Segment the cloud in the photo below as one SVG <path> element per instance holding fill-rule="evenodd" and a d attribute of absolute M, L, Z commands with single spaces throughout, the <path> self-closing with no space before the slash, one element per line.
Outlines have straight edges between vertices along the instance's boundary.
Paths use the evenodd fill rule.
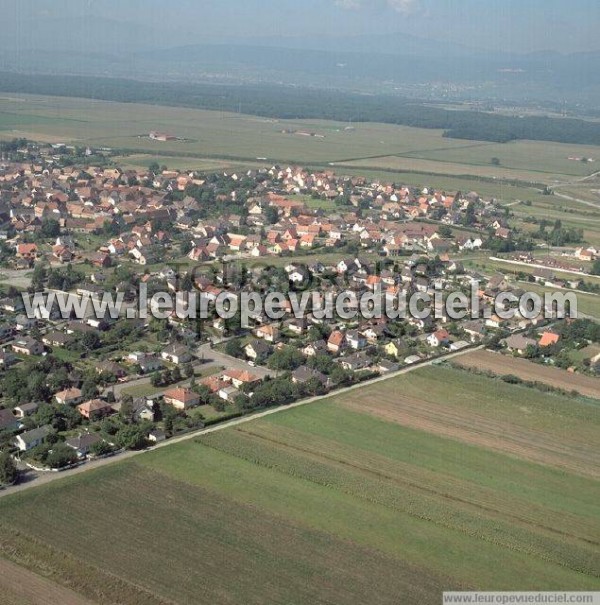
<path fill-rule="evenodd" d="M 403 13 L 408 13 L 412 12 L 416 9 L 417 5 L 417 0 L 388 0 L 388 5 L 392 8 L 398 12 Z"/>
<path fill-rule="evenodd" d="M 387 5 L 394 10 L 400 13 L 404 13 L 405 14 L 414 12 L 417 7 L 418 0 L 384 0 Z M 357 10 L 370 3 L 365 0 L 335 0 L 335 5 L 344 9 L 351 10 Z"/>
<path fill-rule="evenodd" d="M 335 0 L 335 5 L 345 9 L 354 10 L 361 8 L 361 0 Z"/>

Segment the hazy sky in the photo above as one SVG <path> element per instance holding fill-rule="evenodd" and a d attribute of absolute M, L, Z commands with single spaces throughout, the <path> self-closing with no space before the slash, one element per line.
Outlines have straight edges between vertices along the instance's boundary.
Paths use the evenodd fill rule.
<path fill-rule="evenodd" d="M 296 36 L 344 36 L 352 34 L 406 32 L 425 37 L 437 37 L 475 47 L 525 52 L 550 49 L 564 52 L 600 50 L 600 0 L 0 0 L 0 14 L 18 28 L 31 23 L 32 18 L 40 27 L 47 18 L 90 19 L 96 16 L 158 28 L 169 44 L 237 37 Z"/>

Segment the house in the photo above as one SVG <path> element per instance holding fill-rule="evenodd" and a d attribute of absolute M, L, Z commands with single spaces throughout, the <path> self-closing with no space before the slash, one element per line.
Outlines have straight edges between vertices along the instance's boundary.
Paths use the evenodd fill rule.
<path fill-rule="evenodd" d="M 36 413 L 39 407 L 39 403 L 32 402 L 30 403 L 22 404 L 14 408 L 13 412 L 15 416 L 19 419 L 23 419 Z"/>
<path fill-rule="evenodd" d="M 175 364 L 178 365 L 190 362 L 192 358 L 192 356 L 189 351 L 186 347 L 182 345 L 172 344 L 167 347 L 161 354 L 163 359 Z"/>
<path fill-rule="evenodd" d="M 15 320 L 15 329 L 20 332 L 29 330 L 36 326 L 36 319 L 29 318 L 25 315 L 18 315 Z"/>
<path fill-rule="evenodd" d="M 99 435 L 87 433 L 86 434 L 80 435 L 76 437 L 70 438 L 65 441 L 66 445 L 74 449 L 79 458 L 85 458 L 89 453 L 92 446 L 102 441 L 102 439 Z"/>
<path fill-rule="evenodd" d="M 38 248 L 36 244 L 17 244 L 16 254 L 17 258 L 29 260 L 36 260 L 38 252 Z"/>
<path fill-rule="evenodd" d="M 22 355 L 30 356 L 35 355 L 41 355 L 44 351 L 44 346 L 39 342 L 29 337 L 24 338 L 16 341 L 12 344 L 12 348 L 15 353 Z"/>
<path fill-rule="evenodd" d="M 53 347 L 64 347 L 68 345 L 72 340 L 70 336 L 62 332 L 57 331 L 53 331 L 43 336 L 42 341 L 45 345 Z"/>
<path fill-rule="evenodd" d="M 350 371 L 356 372 L 363 369 L 367 368 L 371 366 L 372 362 L 371 358 L 363 353 L 355 353 L 355 354 L 344 358 L 340 358 L 339 362 L 343 369 Z"/>
<path fill-rule="evenodd" d="M 440 329 L 435 332 L 427 337 L 427 341 L 430 346 L 434 347 L 438 347 L 447 344 L 450 336 L 446 329 Z"/>
<path fill-rule="evenodd" d="M 232 402 L 234 401 L 236 397 L 241 393 L 236 387 L 230 386 L 223 386 L 218 392 L 218 396 L 225 401 Z"/>
<path fill-rule="evenodd" d="M 97 373 L 106 375 L 113 376 L 118 379 L 124 379 L 127 375 L 127 370 L 122 366 L 114 362 L 110 361 L 104 361 L 96 364 L 96 369 Z"/>
<path fill-rule="evenodd" d="M 301 366 L 295 370 L 292 374 L 292 382 L 295 384 L 303 384 L 311 380 L 317 380 L 322 386 L 327 387 L 329 383 L 329 379 L 325 375 L 318 371 L 310 368 L 306 366 Z"/>
<path fill-rule="evenodd" d="M 91 260 L 93 266 L 97 268 L 101 268 L 105 269 L 110 267 L 112 263 L 110 255 L 106 253 L 99 252 L 92 255 L 90 260 Z"/>
<path fill-rule="evenodd" d="M 143 358 L 138 361 L 137 365 L 139 366 L 141 374 L 146 374 L 154 372 L 163 368 L 163 362 L 156 356 L 151 355 Z"/>
<path fill-rule="evenodd" d="M 14 442 L 20 451 L 28 451 L 42 444 L 47 437 L 51 434 L 53 429 L 49 424 L 23 433 L 17 436 Z"/>
<path fill-rule="evenodd" d="M 99 420 L 112 414 L 114 409 L 108 403 L 98 399 L 94 399 L 83 403 L 77 406 L 78 412 L 85 418 L 91 421 Z"/>
<path fill-rule="evenodd" d="M 459 351 L 466 348 L 470 346 L 470 343 L 467 342 L 462 340 L 461 341 L 457 341 L 450 344 L 450 350 L 454 352 Z"/>
<path fill-rule="evenodd" d="M 554 345 L 558 343 L 560 339 L 560 335 L 549 331 L 544 333 L 541 337 L 539 341 L 539 347 L 546 347 Z"/>
<path fill-rule="evenodd" d="M 160 443 L 165 441 L 166 439 L 166 435 L 163 430 L 157 429 L 152 429 L 148 434 L 148 441 L 152 442 L 153 443 Z"/>
<path fill-rule="evenodd" d="M 164 402 L 174 407 L 175 409 L 184 411 L 191 408 L 196 407 L 200 404 L 200 398 L 198 394 L 188 388 L 177 388 L 171 389 L 164 393 Z"/>
<path fill-rule="evenodd" d="M 259 377 L 250 373 L 250 372 L 244 370 L 240 370 L 232 369 L 233 370 L 228 370 L 223 373 L 222 377 L 225 382 L 231 383 L 238 389 L 245 385 L 251 385 L 260 381 Z"/>
<path fill-rule="evenodd" d="M 62 391 L 55 394 L 54 397 L 58 404 L 69 405 L 76 405 L 82 402 L 83 399 L 81 390 L 73 387 Z"/>
<path fill-rule="evenodd" d="M 256 329 L 254 333 L 257 338 L 265 340 L 267 342 L 273 343 L 277 341 L 279 337 L 279 328 L 272 324 L 267 325 L 263 325 Z"/>
<path fill-rule="evenodd" d="M 470 338 L 473 343 L 485 337 L 486 333 L 486 329 L 484 323 L 479 320 L 474 320 L 464 323 L 462 327 L 464 331 Z"/>
<path fill-rule="evenodd" d="M 389 342 L 384 346 L 384 350 L 387 355 L 398 358 L 402 353 L 406 351 L 408 347 L 406 345 L 402 340 L 398 339 Z"/>
<path fill-rule="evenodd" d="M 133 403 L 133 418 L 135 422 L 145 421 L 154 422 L 155 418 L 154 406 L 154 402 L 145 398 L 144 396 L 139 398 L 134 398 Z"/>
<path fill-rule="evenodd" d="M 7 351 L 0 351 L 0 369 L 5 369 L 16 363 L 16 358 L 11 352 Z"/>
<path fill-rule="evenodd" d="M 401 368 L 398 364 L 391 362 L 387 360 L 383 360 L 379 362 L 377 367 L 378 371 L 383 374 L 396 372 Z"/>
<path fill-rule="evenodd" d="M 18 418 L 14 415 L 12 410 L 8 409 L 0 409 L 0 431 L 11 431 L 15 430 L 19 427 L 19 423 Z"/>
<path fill-rule="evenodd" d="M 517 334 L 509 337 L 502 341 L 502 342 L 506 347 L 508 351 L 512 352 L 516 352 L 521 355 L 524 354 L 528 347 L 537 347 L 537 341 L 533 339 L 525 337 L 521 334 Z"/>
<path fill-rule="evenodd" d="M 256 362 L 257 360 L 266 358 L 271 352 L 271 347 L 265 342 L 261 340 L 253 340 L 244 347 L 244 352 L 247 357 L 252 360 Z"/>
<path fill-rule="evenodd" d="M 327 343 L 323 340 L 319 340 L 309 344 L 302 349 L 302 353 L 307 357 L 314 357 L 318 355 L 325 354 L 327 353 L 328 347 Z"/>
<path fill-rule="evenodd" d="M 349 330 L 346 335 L 346 341 L 349 347 L 355 350 L 359 350 L 364 348 L 367 344 L 367 339 L 363 334 L 356 330 Z"/>
<path fill-rule="evenodd" d="M 333 331 L 330 336 L 327 343 L 327 348 L 329 352 L 336 354 L 340 353 L 346 346 L 346 338 L 345 334 L 339 331 Z"/>

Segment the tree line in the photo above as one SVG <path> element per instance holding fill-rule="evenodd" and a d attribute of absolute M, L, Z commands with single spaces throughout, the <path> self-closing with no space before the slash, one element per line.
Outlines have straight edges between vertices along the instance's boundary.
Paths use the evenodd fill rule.
<path fill-rule="evenodd" d="M 442 129 L 445 137 L 498 142 L 506 142 L 523 139 L 577 144 L 600 145 L 600 124 L 579 119 L 553 118 L 542 116 L 509 116 L 471 110 L 453 111 L 391 95 L 363 95 L 331 90 L 305 89 L 266 85 L 240 85 L 234 86 L 207 84 L 143 82 L 112 78 L 97 78 L 74 76 L 52 76 L 0 73 L 3 92 L 66 96 L 132 103 L 144 103 L 237 112 L 278 119 L 324 119 L 348 122 L 377 122 L 423 128 Z"/>

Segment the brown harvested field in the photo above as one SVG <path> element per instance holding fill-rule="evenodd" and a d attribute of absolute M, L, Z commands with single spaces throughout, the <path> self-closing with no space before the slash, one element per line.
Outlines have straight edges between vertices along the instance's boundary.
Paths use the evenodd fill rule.
<path fill-rule="evenodd" d="M 93 602 L 72 591 L 6 560 L 0 558 L 0 605 L 93 605 Z"/>
<path fill-rule="evenodd" d="M 359 391 L 345 395 L 335 401 L 342 406 L 357 412 L 368 413 L 383 420 L 491 450 L 508 454 L 514 457 L 594 478 L 600 478 L 600 451 L 593 448 L 595 427 L 583 419 L 575 421 L 564 417 L 564 409 L 553 410 L 550 400 L 547 409 L 541 409 L 545 400 L 558 398 L 524 387 L 515 387 L 499 382 L 496 386 L 490 378 L 469 375 L 462 371 L 436 368 L 436 372 L 450 373 L 446 385 L 441 379 L 440 392 L 435 388 L 419 389 L 420 378 L 432 373 L 427 368 L 421 375 L 414 373 L 407 382 L 407 377 L 402 378 L 395 384 L 388 381 L 371 386 L 368 399 Z M 477 392 L 475 383 L 482 381 L 490 387 L 486 392 Z M 507 395 L 512 400 L 505 405 L 504 399 Z M 474 394 L 473 401 L 468 400 Z M 511 387 L 505 394 L 506 387 Z"/>
<path fill-rule="evenodd" d="M 576 391 L 587 397 L 600 399 L 600 379 L 579 374 L 574 374 L 558 368 L 543 366 L 521 358 L 517 358 L 488 351 L 479 351 L 475 353 L 466 355 L 457 359 L 456 363 L 464 367 L 491 372 L 499 376 L 512 374 L 524 380 L 544 383 L 556 388 L 563 389 L 567 391 Z"/>

